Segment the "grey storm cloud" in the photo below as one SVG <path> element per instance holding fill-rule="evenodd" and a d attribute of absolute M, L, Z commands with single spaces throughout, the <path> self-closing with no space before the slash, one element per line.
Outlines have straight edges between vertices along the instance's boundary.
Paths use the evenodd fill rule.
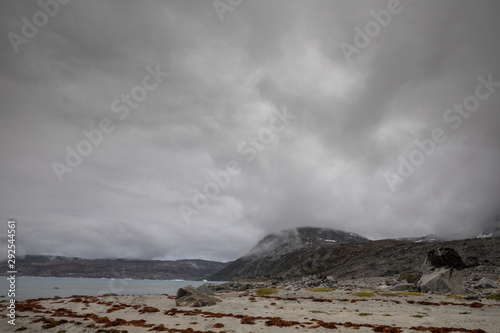
<path fill-rule="evenodd" d="M 475 236 L 500 213 L 500 113 L 500 24 L 497 18 L 500 6 L 496 1 L 278 1 L 61 1 L 22 2 L 11 0 L 0 3 L 1 22 L 0 81 L 0 219 L 18 219 L 18 245 L 23 253 L 74 256 L 89 258 L 110 257 L 171 259 L 188 258 L 232 260 L 243 254 L 267 233 L 302 226 L 328 227 L 354 232 L 373 239 L 434 234 L 450 238 Z M 447 140 L 429 143 L 438 128 Z M 5 245 L 7 228 L 3 228 L 0 243 Z M 416 142 L 429 144 L 427 154 Z"/>

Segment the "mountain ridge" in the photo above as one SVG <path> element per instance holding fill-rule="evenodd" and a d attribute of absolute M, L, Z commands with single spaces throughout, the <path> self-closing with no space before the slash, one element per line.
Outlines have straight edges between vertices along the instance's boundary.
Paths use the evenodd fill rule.
<path fill-rule="evenodd" d="M 124 258 L 90 259 L 56 256 L 28 255 L 23 259 L 18 258 L 19 275 L 29 276 L 58 277 L 158 279 L 169 280 L 173 279 L 194 280 L 206 279 L 224 281 L 239 279 L 250 279 L 268 276 L 287 278 L 316 274 L 328 274 L 342 278 L 356 276 L 384 276 L 399 272 L 416 270 L 424 258 L 426 252 L 440 246 L 455 247 L 470 265 L 485 263 L 492 263 L 500 268 L 500 238 L 490 235 L 478 238 L 446 241 L 433 235 L 392 239 L 372 240 L 354 233 L 326 228 L 300 227 L 268 234 L 246 253 L 235 261 L 223 263 L 216 261 L 196 259 L 161 260 L 128 259 Z"/>
<path fill-rule="evenodd" d="M 247 254 L 239 258 L 209 278 L 218 281 L 265 278 L 279 278 L 288 279 L 317 274 L 330 275 L 340 279 L 349 278 L 390 276 L 396 274 L 418 271 L 426 256 L 427 252 L 441 246 L 451 247 L 457 250 L 469 266 L 486 264 L 500 267 L 500 238 L 471 239 L 444 241 L 430 236 L 399 239 L 370 240 L 358 235 L 331 229 L 340 236 L 348 234 L 359 236 L 351 241 L 327 242 L 315 228 L 310 228 L 311 232 L 316 232 L 316 241 L 304 242 L 301 246 L 283 251 L 272 252 L 273 248 L 271 245 L 264 250 L 259 250 L 258 246 L 267 245 L 266 236 Z M 274 240 L 272 244 L 287 244 L 291 243 L 286 238 L 281 242 Z"/>
<path fill-rule="evenodd" d="M 157 260 L 129 259 L 122 258 L 110 259 L 86 259 L 75 257 L 47 256 L 42 255 L 27 255 L 22 259 L 17 259 L 18 275 L 23 276 L 54 277 L 102 278 L 120 278 L 170 280 L 174 279 L 191 280 L 202 280 L 222 269 L 231 262 L 224 263 L 199 259 Z M 7 262 L 3 263 L 6 267 Z"/>
<path fill-rule="evenodd" d="M 307 246 L 317 241 L 331 242 L 338 243 L 359 242 L 370 241 L 369 239 L 354 233 L 344 231 L 335 229 L 310 227 L 300 227 L 296 228 L 288 229 L 273 233 L 267 235 L 262 239 L 248 252 L 243 257 L 253 257 L 268 253 L 270 250 L 274 251 L 274 256 L 283 255 L 303 246 Z"/>
<path fill-rule="evenodd" d="M 300 252 L 311 252 L 313 253 L 334 245 L 372 242 L 367 238 L 363 237 L 354 233 L 327 228 L 299 227 L 285 230 L 267 235 L 254 246 L 250 251 L 210 277 L 212 280 L 230 280 L 236 278 L 240 278 L 251 277 L 259 275 L 275 275 L 282 271 L 290 271 L 289 265 L 293 264 L 293 260 L 289 259 L 291 255 L 300 256 Z"/>

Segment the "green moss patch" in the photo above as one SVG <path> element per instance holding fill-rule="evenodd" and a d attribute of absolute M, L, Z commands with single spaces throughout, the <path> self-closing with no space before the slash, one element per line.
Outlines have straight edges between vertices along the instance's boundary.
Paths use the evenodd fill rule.
<path fill-rule="evenodd" d="M 375 294 L 371 292 L 357 292 L 352 294 L 353 296 L 362 297 L 375 297 Z"/>
<path fill-rule="evenodd" d="M 417 292 L 410 292 L 406 291 L 402 291 L 397 293 L 401 294 L 399 295 L 417 296 L 424 296 L 424 294 Z"/>
<path fill-rule="evenodd" d="M 378 295 L 383 296 L 391 297 L 392 296 L 399 296 L 399 294 L 394 292 L 381 292 L 379 293 L 378 294 Z"/>
<path fill-rule="evenodd" d="M 464 298 L 462 296 L 458 295 L 449 295 L 445 297 L 450 298 L 457 300 L 464 300 Z"/>
<path fill-rule="evenodd" d="M 262 296 L 274 294 L 279 292 L 279 290 L 274 288 L 261 288 L 256 291 L 256 295 Z"/>
<path fill-rule="evenodd" d="M 500 300 L 500 294 L 489 294 L 491 295 L 486 295 L 485 298 L 488 299 L 496 300 Z"/>

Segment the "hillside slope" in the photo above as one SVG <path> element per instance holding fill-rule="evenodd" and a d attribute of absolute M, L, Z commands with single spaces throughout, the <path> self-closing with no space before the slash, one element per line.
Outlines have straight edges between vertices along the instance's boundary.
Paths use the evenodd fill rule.
<path fill-rule="evenodd" d="M 209 278 L 213 280 L 229 280 L 238 278 L 271 275 L 273 276 L 286 274 L 291 275 L 299 275 L 315 269 L 313 262 L 313 258 L 318 254 L 323 255 L 329 248 L 343 244 L 350 244 L 371 242 L 370 240 L 356 234 L 337 230 L 322 228 L 302 227 L 304 228 L 289 229 L 278 233 L 267 235 L 253 248 L 245 255 Z M 303 254 L 310 256 L 312 260 L 303 257 Z M 298 267 L 296 263 L 300 263 Z"/>
<path fill-rule="evenodd" d="M 384 276 L 389 276 L 419 270 L 426 256 L 427 252 L 440 246 L 446 246 L 456 249 L 469 266 L 479 265 L 494 266 L 500 268 L 500 238 L 489 238 L 487 239 L 472 239 L 443 242 L 420 242 L 390 239 L 386 240 L 347 243 L 321 242 L 312 242 L 295 249 L 276 254 L 271 253 L 256 255 L 252 255 L 256 249 L 251 250 L 249 255 L 242 257 L 209 278 L 213 280 L 230 280 L 263 277 L 273 277 L 290 278 L 316 274 L 332 275 L 336 278 L 354 278 Z"/>

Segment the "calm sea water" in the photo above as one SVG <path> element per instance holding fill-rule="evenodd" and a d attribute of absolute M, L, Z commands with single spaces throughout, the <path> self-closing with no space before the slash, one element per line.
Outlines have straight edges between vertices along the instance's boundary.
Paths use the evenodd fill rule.
<path fill-rule="evenodd" d="M 196 287 L 207 282 L 199 281 L 158 280 L 106 279 L 78 278 L 33 277 L 16 277 L 16 299 L 21 300 L 37 298 L 49 298 L 57 296 L 64 297 L 68 297 L 74 295 L 81 295 L 96 296 L 108 293 L 114 293 L 119 295 L 132 294 L 176 294 L 178 288 L 189 285 Z M 5 276 L 0 276 L 0 300 L 7 299 L 9 284 Z M 212 283 L 223 283 L 221 282 L 209 282 Z"/>

